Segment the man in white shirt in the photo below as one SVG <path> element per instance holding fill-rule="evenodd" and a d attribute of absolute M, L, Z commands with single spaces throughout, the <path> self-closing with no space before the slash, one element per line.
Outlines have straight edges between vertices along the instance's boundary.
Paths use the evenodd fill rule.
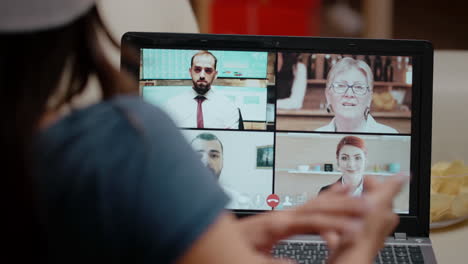
<path fill-rule="evenodd" d="M 225 96 L 214 90 L 211 85 L 217 77 L 218 72 L 216 69 L 217 59 L 213 54 L 207 51 L 200 51 L 191 58 L 191 67 L 188 69 L 192 79 L 193 85 L 191 90 L 169 99 L 165 108 L 173 118 L 179 127 L 190 128 L 210 128 L 233 129 L 239 129 L 240 110 Z"/>
<path fill-rule="evenodd" d="M 205 132 L 196 136 L 191 142 L 191 144 L 196 153 L 199 155 L 202 162 L 208 169 L 212 171 L 215 177 L 219 180 L 222 171 L 223 165 L 223 146 L 220 140 L 214 134 Z M 221 185 L 226 193 L 231 199 L 230 203 L 225 208 L 232 209 L 253 209 L 253 201 L 249 196 L 242 193 L 236 190 L 229 186 Z"/>

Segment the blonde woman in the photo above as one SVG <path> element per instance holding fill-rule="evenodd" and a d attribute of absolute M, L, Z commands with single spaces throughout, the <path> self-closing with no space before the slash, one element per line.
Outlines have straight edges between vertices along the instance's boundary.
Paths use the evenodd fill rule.
<path fill-rule="evenodd" d="M 354 59 L 349 57 L 345 57 L 336 63 L 331 69 L 327 78 L 325 94 L 327 103 L 327 112 L 334 114 L 334 117 L 329 124 L 314 131 L 343 132 L 385 133 L 399 133 L 396 129 L 379 123 L 373 118 L 370 112 L 373 90 L 373 75 L 371 69 L 364 61 Z"/>

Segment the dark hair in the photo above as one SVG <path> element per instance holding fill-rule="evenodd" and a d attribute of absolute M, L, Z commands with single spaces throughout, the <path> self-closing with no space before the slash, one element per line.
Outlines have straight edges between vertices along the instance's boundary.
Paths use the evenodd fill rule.
<path fill-rule="evenodd" d="M 210 52 L 206 50 L 202 50 L 198 52 L 192 56 L 191 61 L 191 68 L 193 65 L 193 61 L 196 56 L 207 55 L 209 55 L 213 57 L 214 59 L 214 69 L 216 69 L 217 65 L 217 58 Z"/>
<path fill-rule="evenodd" d="M 197 139 L 199 139 L 209 141 L 215 140 L 219 142 L 221 146 L 221 150 L 223 151 L 223 145 L 222 143 L 217 136 L 211 133 L 205 132 L 200 134 L 198 134 L 193 140 L 192 138 L 191 144 Z"/>
<path fill-rule="evenodd" d="M 38 217 L 35 206 L 34 161 L 34 146 L 41 119 L 48 110 L 56 110 L 71 102 L 73 98 L 83 92 L 90 76 L 95 74 L 99 80 L 103 99 L 107 99 L 119 93 L 130 92 L 135 85 L 129 75 L 121 74 L 104 55 L 104 50 L 99 40 L 104 33 L 117 47 L 104 26 L 95 6 L 90 11 L 74 21 L 62 27 L 35 32 L 15 33 L 0 33 L 0 91 L 2 120 L 0 128 L 1 132 L 1 144 L 3 153 L 2 170 L 8 174 L 3 179 L 2 185 L 10 191 L 9 205 L 2 213 L 8 218 L 3 230 L 13 233 L 1 238 L 16 247 L 20 244 L 23 252 L 37 252 L 41 245 L 45 246 L 45 242 L 38 242 L 41 238 Z M 59 93 L 59 85 L 62 81 L 65 67 L 71 73 L 63 93 Z M 48 105 L 51 96 L 57 97 L 56 105 Z M 17 256 L 17 260 L 23 256 Z M 23 255 L 34 255 L 33 253 Z"/>
<path fill-rule="evenodd" d="M 281 69 L 277 72 L 276 83 L 277 89 L 276 91 L 277 95 L 277 99 L 282 99 L 287 98 L 291 96 L 291 89 L 294 78 L 294 68 L 296 64 L 300 61 L 298 56 L 301 54 L 291 52 L 291 53 L 282 52 L 283 61 Z"/>

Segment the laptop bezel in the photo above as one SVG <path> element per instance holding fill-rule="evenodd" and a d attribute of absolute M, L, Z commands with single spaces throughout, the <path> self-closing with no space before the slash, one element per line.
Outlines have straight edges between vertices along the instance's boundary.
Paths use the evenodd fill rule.
<path fill-rule="evenodd" d="M 340 38 L 300 37 L 278 36 L 229 35 L 197 34 L 174 33 L 127 32 L 123 35 L 121 41 L 123 51 L 130 48 L 139 54 L 142 48 L 198 49 L 217 50 L 241 50 L 299 52 L 320 53 L 387 55 L 413 56 L 413 71 L 411 141 L 411 158 L 412 172 L 410 205 L 413 215 L 400 215 L 400 223 L 395 231 L 405 233 L 409 236 L 429 236 L 430 177 L 431 149 L 432 115 L 433 53 L 433 48 L 430 42 L 422 40 L 393 40 L 371 39 Z M 139 64 L 129 63 L 125 56 L 121 56 L 121 67 L 139 78 Z M 237 210 L 234 212 L 240 217 L 261 213 L 263 211 Z"/>

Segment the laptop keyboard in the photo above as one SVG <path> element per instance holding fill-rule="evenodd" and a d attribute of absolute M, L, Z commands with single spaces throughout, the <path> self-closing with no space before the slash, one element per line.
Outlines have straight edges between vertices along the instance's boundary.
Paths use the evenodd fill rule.
<path fill-rule="evenodd" d="M 277 244 L 271 251 L 274 257 L 279 258 L 293 259 L 299 264 L 307 264 L 326 263 L 328 256 L 328 250 L 325 244 L 321 243 L 286 242 L 283 241 Z M 424 262 L 420 246 L 404 245 L 386 245 L 379 253 L 374 262 L 377 264 L 396 264 L 394 263 L 403 264 L 420 264 Z"/>

